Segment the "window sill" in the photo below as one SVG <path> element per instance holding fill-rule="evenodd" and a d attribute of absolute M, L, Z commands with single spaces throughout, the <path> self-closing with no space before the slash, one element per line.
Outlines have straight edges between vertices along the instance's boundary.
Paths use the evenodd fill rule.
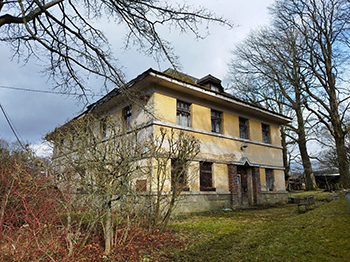
<path fill-rule="evenodd" d="M 212 187 L 200 187 L 200 191 L 216 191 L 216 188 Z"/>

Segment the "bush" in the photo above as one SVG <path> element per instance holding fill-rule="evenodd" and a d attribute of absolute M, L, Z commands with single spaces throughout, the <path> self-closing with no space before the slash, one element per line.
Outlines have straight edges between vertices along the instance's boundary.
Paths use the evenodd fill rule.
<path fill-rule="evenodd" d="M 68 258 L 68 254 L 66 240 L 67 230 L 61 218 L 61 214 L 65 211 L 64 204 L 64 200 L 59 189 L 53 185 L 50 175 L 44 172 L 35 165 L 37 159 L 33 160 L 23 157 L 18 157 L 18 154 L 1 154 L 0 167 L 0 235 L 1 240 L 0 245 L 0 259 L 3 261 L 35 261 L 58 260 L 63 261 Z"/>

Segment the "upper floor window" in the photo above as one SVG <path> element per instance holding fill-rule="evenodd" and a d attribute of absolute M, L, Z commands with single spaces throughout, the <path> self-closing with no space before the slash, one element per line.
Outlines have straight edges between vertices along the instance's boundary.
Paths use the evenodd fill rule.
<path fill-rule="evenodd" d="M 273 191 L 274 187 L 274 185 L 273 170 L 271 169 L 265 169 L 266 183 L 266 190 L 269 191 Z"/>
<path fill-rule="evenodd" d="M 177 124 L 182 126 L 189 127 L 190 127 L 190 105 L 191 104 L 180 101 L 177 101 Z"/>
<path fill-rule="evenodd" d="M 102 138 L 106 138 L 107 136 L 107 122 L 106 118 L 103 118 L 101 121 L 100 126 L 100 130 L 101 136 Z"/>
<path fill-rule="evenodd" d="M 129 129 L 131 128 L 132 112 L 132 106 L 130 105 L 126 107 L 125 107 L 123 111 L 124 116 L 124 120 L 125 126 L 128 130 Z"/>
<path fill-rule="evenodd" d="M 211 120 L 212 132 L 221 133 L 222 133 L 222 113 L 214 110 L 211 110 Z"/>
<path fill-rule="evenodd" d="M 262 139 L 264 143 L 270 143 L 270 126 L 265 124 L 262 124 Z"/>
<path fill-rule="evenodd" d="M 249 138 L 248 135 L 248 120 L 244 118 L 241 118 L 240 116 L 239 121 L 239 128 L 240 138 L 248 139 Z"/>

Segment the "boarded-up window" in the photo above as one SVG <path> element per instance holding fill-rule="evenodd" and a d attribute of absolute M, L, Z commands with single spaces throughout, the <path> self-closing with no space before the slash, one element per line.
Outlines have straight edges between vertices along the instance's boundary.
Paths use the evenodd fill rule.
<path fill-rule="evenodd" d="M 147 179 L 143 179 L 141 180 L 137 180 L 136 183 L 136 190 L 139 191 L 146 191 L 147 189 Z"/>
<path fill-rule="evenodd" d="M 186 172 L 185 167 L 184 168 L 185 163 L 179 163 L 176 159 L 172 159 L 171 162 L 171 186 L 172 190 L 173 190 L 175 186 L 182 191 L 189 191 L 189 187 L 187 185 L 187 176 Z"/>
<path fill-rule="evenodd" d="M 266 187 L 267 191 L 272 191 L 274 189 L 274 185 L 273 170 L 271 169 L 265 169 L 266 181 Z"/>
<path fill-rule="evenodd" d="M 212 168 L 212 163 L 210 162 L 200 162 L 200 190 L 203 191 L 215 191 L 215 188 L 213 187 Z"/>

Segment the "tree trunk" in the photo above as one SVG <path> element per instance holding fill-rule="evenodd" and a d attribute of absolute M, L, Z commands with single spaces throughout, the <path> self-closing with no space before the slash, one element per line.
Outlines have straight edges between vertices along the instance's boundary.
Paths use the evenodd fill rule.
<path fill-rule="evenodd" d="M 341 184 L 343 188 L 350 188 L 350 182 L 349 165 L 347 157 L 347 152 L 346 150 L 344 137 L 337 137 L 335 143 L 336 141 L 336 148 L 339 172 L 340 174 L 340 184 Z"/>
<path fill-rule="evenodd" d="M 298 124 L 297 131 L 298 138 L 297 141 L 301 157 L 304 170 L 304 172 L 306 180 L 306 188 L 304 188 L 308 191 L 314 189 L 316 184 L 309 155 L 308 156 L 306 137 L 304 120 L 302 111 L 300 107 L 299 107 L 295 110 Z"/>
<path fill-rule="evenodd" d="M 112 245 L 113 237 L 112 217 L 112 215 L 111 204 L 109 204 L 108 207 L 106 215 L 105 232 L 105 254 L 108 255 L 110 254 Z"/>
<path fill-rule="evenodd" d="M 313 172 L 311 163 L 307 150 L 305 138 L 304 139 L 298 142 L 298 144 L 300 152 L 304 170 L 304 172 L 306 180 L 306 188 L 305 188 L 307 191 L 315 189 L 316 181 L 315 183 L 315 178 Z"/>
<path fill-rule="evenodd" d="M 338 99 L 336 93 L 335 80 L 334 75 L 331 70 L 327 67 L 329 72 L 328 77 L 330 79 L 328 83 L 329 85 L 329 91 L 328 89 L 330 108 L 330 114 L 336 148 L 339 172 L 340 174 L 340 183 L 343 188 L 350 188 L 350 180 L 349 163 L 347 157 L 347 153 L 345 143 L 345 137 L 346 133 L 343 131 L 341 119 L 339 113 L 339 108 Z"/>
<path fill-rule="evenodd" d="M 288 158 L 286 136 L 284 129 L 284 127 L 281 127 L 281 139 L 282 149 L 283 157 L 284 171 L 285 181 L 288 181 L 289 179 L 289 173 L 290 167 L 288 162 Z M 289 184 L 288 185 L 289 187 Z"/>

